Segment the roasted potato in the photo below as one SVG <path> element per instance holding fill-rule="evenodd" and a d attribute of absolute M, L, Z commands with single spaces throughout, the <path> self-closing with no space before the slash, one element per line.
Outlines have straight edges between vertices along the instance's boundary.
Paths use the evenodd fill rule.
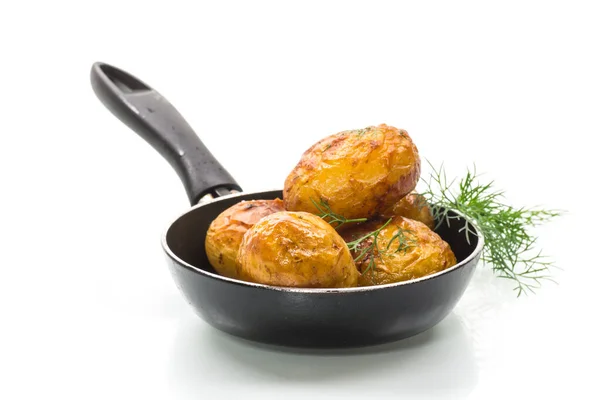
<path fill-rule="evenodd" d="M 221 213 L 211 224 L 207 232 L 205 243 L 205 248 L 208 259 L 213 268 L 221 275 L 232 278 L 238 278 L 236 260 L 240 244 L 245 233 L 250 228 L 262 218 L 273 213 L 285 210 L 281 199 L 274 200 L 258 200 L 242 201 L 230 207 Z"/>
<path fill-rule="evenodd" d="M 427 225 L 430 229 L 434 229 L 435 223 L 434 218 L 430 208 L 424 196 L 417 193 L 413 192 L 403 198 L 387 210 L 381 214 L 386 217 L 400 216 L 419 221 Z"/>
<path fill-rule="evenodd" d="M 304 152 L 299 162 L 286 179 L 283 194 L 286 211 L 303 211 L 318 214 L 318 210 L 313 202 L 326 202 L 333 212 L 349 219 L 373 217 L 390 208 L 414 189 L 420 176 L 420 157 L 417 149 L 407 132 L 384 124 L 357 130 L 344 131 L 322 139 Z"/>
<path fill-rule="evenodd" d="M 356 287 L 359 274 L 348 248 L 341 236 L 327 223 L 317 216 L 304 212 L 277 212 L 263 218 L 246 232 L 238 253 L 238 274 L 241 279 L 252 282 L 277 286 L 310 288 Z"/>
<path fill-rule="evenodd" d="M 456 264 L 456 258 L 449 245 L 438 235 L 421 222 L 402 217 L 396 215 L 380 232 L 377 239 L 377 248 L 366 252 L 364 256 L 356 261 L 356 265 L 361 273 L 359 280 L 359 286 L 369 286 L 386 284 L 410 280 L 433 274 L 448 268 Z M 342 235 L 346 241 L 350 242 L 378 229 L 387 221 L 380 220 L 366 223 L 344 231 Z M 358 249 L 352 251 L 353 257 L 358 258 L 364 250 L 373 245 L 373 240 L 370 238 L 361 242 Z M 399 229 L 402 234 L 397 236 Z"/>

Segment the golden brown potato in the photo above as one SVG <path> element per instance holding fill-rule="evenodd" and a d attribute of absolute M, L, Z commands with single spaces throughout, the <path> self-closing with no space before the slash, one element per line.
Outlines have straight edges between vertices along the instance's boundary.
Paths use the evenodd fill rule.
<path fill-rule="evenodd" d="M 300 161 L 286 179 L 283 194 L 286 210 L 295 211 L 303 211 L 319 214 L 312 200 L 327 202 L 332 211 L 347 218 L 368 218 L 376 215 L 391 207 L 414 189 L 420 176 L 420 157 L 417 149 L 407 132 L 384 124 L 357 130 L 345 131 L 326 137 L 309 148 L 302 156 Z"/>
<path fill-rule="evenodd" d="M 347 245 L 339 234 L 327 223 L 317 216 L 304 212 L 279 212 L 267 216 L 250 228 L 244 236 L 238 255 L 239 275 L 241 279 L 257 283 L 278 286 L 309 288 L 357 287 L 358 273 Z"/>
<path fill-rule="evenodd" d="M 393 218 L 389 224 L 381 230 L 377 240 L 380 251 L 368 252 L 369 256 L 356 261 L 356 266 L 362 272 L 359 281 L 359 286 L 367 286 L 378 285 L 410 280 L 433 274 L 448 268 L 456 264 L 456 258 L 449 245 L 423 223 L 403 217 L 398 216 Z M 349 242 L 365 235 L 381 227 L 388 220 L 369 222 L 344 231 L 343 236 Z M 361 243 L 360 248 L 352 252 L 354 257 L 358 257 L 363 249 L 373 243 L 370 239 Z M 404 230 L 404 246 L 398 251 L 400 243 L 399 239 L 392 239 L 400 229 Z"/>
<path fill-rule="evenodd" d="M 390 208 L 381 214 L 386 217 L 400 216 L 422 222 L 431 229 L 433 229 L 435 225 L 435 221 L 430 208 L 425 198 L 421 195 L 414 192 L 404 197 Z"/>
<path fill-rule="evenodd" d="M 283 203 L 279 198 L 274 200 L 258 200 L 242 201 L 230 207 L 221 213 L 211 224 L 207 232 L 205 243 L 205 248 L 208 259 L 213 268 L 221 275 L 232 278 L 238 278 L 237 273 L 236 260 L 240 244 L 245 233 L 250 228 L 262 218 L 273 213 L 284 210 Z"/>

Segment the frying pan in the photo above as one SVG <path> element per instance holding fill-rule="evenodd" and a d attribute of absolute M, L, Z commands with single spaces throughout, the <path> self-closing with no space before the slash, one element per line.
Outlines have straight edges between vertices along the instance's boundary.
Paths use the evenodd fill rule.
<path fill-rule="evenodd" d="M 205 236 L 210 223 L 227 208 L 243 200 L 283 198 L 281 190 L 241 194 L 242 189 L 205 146 L 177 110 L 153 88 L 127 72 L 105 63 L 95 63 L 91 69 L 91 84 L 99 100 L 120 120 L 143 138 L 170 163 L 180 177 L 192 206 L 169 225 L 162 237 L 162 245 L 171 274 L 179 290 L 198 315 L 215 328 L 227 333 L 250 340 L 270 344 L 298 347 L 323 348 L 359 347 L 395 341 L 415 335 L 431 328 L 447 316 L 462 296 L 470 281 L 483 249 L 483 236 L 474 224 L 465 232 L 465 223 L 471 224 L 464 215 L 451 211 L 452 218 L 443 223 L 435 230 L 451 247 L 457 258 L 457 265 L 433 275 L 410 281 L 371 287 L 325 289 L 276 287 L 237 280 L 218 275 L 208 262 L 204 246 Z"/>

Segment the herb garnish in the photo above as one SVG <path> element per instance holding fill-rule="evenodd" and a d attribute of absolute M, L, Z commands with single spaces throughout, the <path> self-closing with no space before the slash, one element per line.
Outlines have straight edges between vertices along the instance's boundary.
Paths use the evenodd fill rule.
<path fill-rule="evenodd" d="M 383 229 L 389 225 L 393 218 L 389 218 L 386 222 L 377 229 L 347 243 L 349 250 L 354 253 L 359 253 L 353 260 L 357 263 L 369 259 L 368 267 L 362 272 L 365 273 L 370 270 L 374 272 L 375 259 L 387 254 L 395 240 L 398 244 L 394 248 L 394 252 L 405 252 L 412 247 L 416 245 L 416 241 L 413 237 L 409 238 L 406 234 L 412 234 L 412 231 L 397 226 L 398 229 L 384 248 L 381 248 L 378 241 L 379 235 Z M 319 204 L 311 197 L 311 201 L 320 213 L 317 215 L 330 224 L 336 229 L 347 223 L 356 223 L 367 222 L 367 218 L 348 219 L 332 211 L 326 200 L 320 199 Z"/>
<path fill-rule="evenodd" d="M 367 218 L 348 219 L 339 214 L 332 211 L 329 205 L 326 200 L 322 199 L 321 198 L 318 204 L 314 199 L 310 199 L 319 212 L 317 215 L 333 226 L 336 229 L 343 225 L 347 223 L 352 223 L 363 222 L 367 221 Z"/>
<path fill-rule="evenodd" d="M 367 268 L 362 273 L 369 271 L 374 272 L 375 262 L 376 258 L 381 258 L 382 255 L 386 255 L 394 243 L 397 239 L 398 245 L 394 247 L 394 252 L 402 252 L 406 253 L 410 248 L 416 246 L 416 241 L 414 237 L 409 238 L 406 234 L 412 234 L 413 232 L 397 226 L 398 229 L 385 248 L 380 248 L 378 240 L 380 232 L 389 225 L 393 218 L 389 218 L 381 227 L 365 235 L 347 243 L 348 247 L 351 252 L 357 252 L 358 254 L 354 259 L 355 262 L 365 261 L 368 257 L 369 262 Z"/>
<path fill-rule="evenodd" d="M 555 210 L 515 208 L 502 202 L 504 192 L 495 190 L 492 182 L 481 184 L 475 168 L 467 170 L 466 175 L 459 181 L 457 191 L 455 185 L 456 179 L 448 183 L 443 165 L 438 169 L 433 168 L 429 179 L 426 183 L 426 191 L 422 192 L 430 206 L 435 219 L 439 225 L 461 217 L 450 214 L 453 209 L 465 215 L 482 230 L 485 241 L 482 257 L 483 263 L 491 265 L 493 270 L 500 278 L 515 280 L 517 295 L 532 293 L 541 286 L 543 280 L 553 281 L 549 270 L 556 266 L 539 251 L 535 249 L 537 239 L 528 230 L 563 213 Z M 462 229 L 469 240 L 469 234 L 474 234 L 467 221 Z"/>
<path fill-rule="evenodd" d="M 365 128 L 356 130 L 355 131 L 358 137 L 361 137 L 370 130 L 370 127 Z"/>

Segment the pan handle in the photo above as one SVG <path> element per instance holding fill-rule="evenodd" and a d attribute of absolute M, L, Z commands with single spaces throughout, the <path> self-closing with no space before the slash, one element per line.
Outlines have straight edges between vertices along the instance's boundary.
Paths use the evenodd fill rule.
<path fill-rule="evenodd" d="M 120 120 L 139 135 L 166 159 L 178 174 L 186 190 L 190 203 L 195 206 L 206 194 L 216 198 L 233 190 L 242 191 L 236 182 L 209 151 L 182 116 L 167 100 L 151 87 L 129 73 L 108 64 L 98 62 L 92 65 L 90 76 L 92 88 L 101 102 Z"/>

